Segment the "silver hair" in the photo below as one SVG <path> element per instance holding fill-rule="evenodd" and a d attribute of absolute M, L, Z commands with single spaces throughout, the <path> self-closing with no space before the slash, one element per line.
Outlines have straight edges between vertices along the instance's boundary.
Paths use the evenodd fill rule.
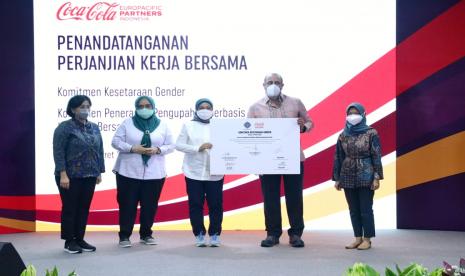
<path fill-rule="evenodd" d="M 269 73 L 271 74 L 267 74 L 264 79 L 264 83 L 266 83 L 268 79 L 272 77 L 273 76 L 274 76 L 278 77 L 281 82 L 282 83 L 283 83 L 283 79 L 281 75 L 277 73 Z"/>

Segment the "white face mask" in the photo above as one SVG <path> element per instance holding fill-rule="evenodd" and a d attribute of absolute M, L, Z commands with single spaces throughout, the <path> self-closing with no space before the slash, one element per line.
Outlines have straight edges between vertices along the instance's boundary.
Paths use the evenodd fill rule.
<path fill-rule="evenodd" d="M 269 98 L 275 98 L 279 95 L 281 91 L 280 87 L 275 84 L 270 84 L 266 89 L 266 93 Z"/>
<path fill-rule="evenodd" d="M 154 114 L 154 110 L 150 109 L 144 108 L 142 109 L 138 109 L 136 110 L 137 114 L 138 115 L 144 119 L 148 119 L 149 118 Z"/>
<path fill-rule="evenodd" d="M 357 114 L 351 114 L 346 117 L 347 122 L 352 125 L 356 125 L 360 123 L 363 119 L 363 117 L 361 115 Z"/>
<path fill-rule="evenodd" d="M 201 119 L 206 121 L 207 120 L 211 119 L 213 115 L 213 114 L 212 110 L 206 109 L 201 109 L 197 111 L 196 112 L 197 116 Z"/>
<path fill-rule="evenodd" d="M 81 108 L 83 109 L 80 109 L 78 113 L 75 114 L 78 119 L 86 120 L 89 115 L 90 112 L 89 109 Z"/>

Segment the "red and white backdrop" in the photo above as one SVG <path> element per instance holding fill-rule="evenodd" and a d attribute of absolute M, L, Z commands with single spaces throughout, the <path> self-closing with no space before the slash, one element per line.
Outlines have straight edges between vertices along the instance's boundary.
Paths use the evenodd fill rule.
<path fill-rule="evenodd" d="M 304 209 L 306 228 L 351 228 L 343 194 L 334 190 L 330 181 L 334 148 L 337 136 L 344 126 L 345 108 L 351 101 L 359 101 L 367 107 L 368 121 L 380 131 L 383 148 L 383 160 L 386 178 L 376 196 L 374 207 L 378 228 L 396 228 L 395 145 L 395 33 L 395 1 L 343 0 L 321 1 L 241 1 L 223 2 L 208 0 L 199 2 L 184 0 L 175 1 L 161 0 L 107 1 L 61 1 L 46 4 L 34 2 L 35 104 L 36 132 L 36 230 L 59 230 L 61 203 L 53 176 L 52 135 L 58 123 L 67 119 L 65 112 L 67 102 L 72 95 L 87 94 L 92 100 L 91 120 L 100 126 L 104 142 L 106 171 L 93 199 L 89 221 L 90 229 L 103 230 L 116 229 L 118 217 L 113 166 L 118 152 L 111 147 L 111 139 L 117 126 L 134 111 L 134 101 L 138 95 L 149 95 L 155 99 L 158 117 L 167 122 L 176 139 L 183 122 L 191 119 L 195 101 L 199 98 L 208 97 L 213 101 L 217 118 L 245 118 L 249 105 L 265 95 L 261 84 L 266 73 L 277 72 L 283 76 L 285 85 L 282 93 L 301 98 L 315 124 L 315 130 L 300 137 L 305 154 Z M 264 229 L 261 191 L 256 175 L 227 175 L 224 187 L 225 229 Z M 167 176 L 156 220 L 158 229 L 189 229 L 187 200 L 181 167 L 183 154 L 176 152 L 166 157 Z"/>
<path fill-rule="evenodd" d="M 307 229 L 331 229 L 350 228 L 346 203 L 341 193 L 334 190 L 330 181 L 335 141 L 344 124 L 344 108 L 352 101 L 361 101 L 367 108 L 368 120 L 381 134 L 385 179 L 376 194 L 374 207 L 377 228 L 396 228 L 465 230 L 464 178 L 465 174 L 465 92 L 465 0 L 378 1 L 281 1 L 220 3 L 208 0 L 202 2 L 161 0 L 157 1 L 137 0 L 113 2 L 83 1 L 54 1 L 47 4 L 25 0 L 7 2 L 0 10 L 3 25 L 15 27 L 2 29 L 0 80 L 1 111 L 0 122 L 5 132 L 0 138 L 0 233 L 59 229 L 61 203 L 53 176 L 52 135 L 58 123 L 67 119 L 63 111 L 71 95 L 88 94 L 93 103 L 91 120 L 100 125 L 104 140 L 107 172 L 95 193 L 89 223 L 92 230 L 117 230 L 118 211 L 112 167 L 117 153 L 110 147 L 110 140 L 118 124 L 133 111 L 133 102 L 139 93 L 151 94 L 156 101 L 159 118 L 167 121 L 176 138 L 183 122 L 191 119 L 194 102 L 201 97 L 208 97 L 214 102 L 218 117 L 234 118 L 244 117 L 249 105 L 265 94 L 261 85 L 265 73 L 276 72 L 282 74 L 285 82 L 284 93 L 301 98 L 315 123 L 314 131 L 301 136 L 301 144 L 305 151 L 304 212 Z M 226 176 L 224 189 L 225 229 L 264 229 L 261 191 L 256 175 Z M 161 197 L 156 229 L 189 229 L 187 204 L 183 178 L 181 172 L 182 154 L 176 152 L 167 156 L 168 178 Z"/>

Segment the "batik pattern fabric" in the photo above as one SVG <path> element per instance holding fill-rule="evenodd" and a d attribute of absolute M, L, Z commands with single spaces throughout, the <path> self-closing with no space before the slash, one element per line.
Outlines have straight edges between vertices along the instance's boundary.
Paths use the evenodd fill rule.
<path fill-rule="evenodd" d="M 381 151 L 380 140 L 377 132 L 375 129 L 371 128 L 364 133 L 355 135 L 346 135 L 342 132 L 338 138 L 334 160 L 333 175 L 332 179 L 335 181 L 339 181 L 341 188 L 352 188 L 371 187 L 374 179 L 383 179 L 383 171 L 381 159 Z"/>
<path fill-rule="evenodd" d="M 69 178 L 74 178 L 97 177 L 105 171 L 104 162 L 104 158 L 103 143 L 100 131 L 96 124 L 89 122 L 84 124 L 76 120 L 73 119 L 63 122 L 56 128 L 53 140 L 53 150 L 55 165 L 55 174 L 59 175 L 61 171 L 65 170 Z"/>

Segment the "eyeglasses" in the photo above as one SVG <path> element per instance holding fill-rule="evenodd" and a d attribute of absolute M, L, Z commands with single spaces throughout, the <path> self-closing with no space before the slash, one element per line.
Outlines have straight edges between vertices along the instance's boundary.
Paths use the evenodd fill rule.
<path fill-rule="evenodd" d="M 138 109 L 142 109 L 145 108 L 149 109 L 153 109 L 152 105 L 150 104 L 141 105 L 143 104 L 139 105 L 138 104 Z"/>
<path fill-rule="evenodd" d="M 278 85 L 278 86 L 282 84 L 281 81 L 270 81 L 272 80 L 266 82 L 267 85 L 272 85 L 273 84 Z"/>

